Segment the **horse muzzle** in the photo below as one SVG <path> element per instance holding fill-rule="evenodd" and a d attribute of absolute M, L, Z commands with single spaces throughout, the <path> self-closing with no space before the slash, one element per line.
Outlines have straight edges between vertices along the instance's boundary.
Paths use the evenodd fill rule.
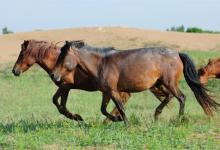
<path fill-rule="evenodd" d="M 61 80 L 61 76 L 60 76 L 56 74 L 53 74 L 53 72 L 50 76 L 54 82 L 55 81 L 60 82 Z"/>
<path fill-rule="evenodd" d="M 12 72 L 15 76 L 20 76 L 21 72 L 21 71 L 17 69 L 13 69 Z"/>

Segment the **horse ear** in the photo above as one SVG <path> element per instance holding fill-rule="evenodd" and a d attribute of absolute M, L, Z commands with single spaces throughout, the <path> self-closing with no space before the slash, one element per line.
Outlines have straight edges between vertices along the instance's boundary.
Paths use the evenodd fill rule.
<path fill-rule="evenodd" d="M 210 64 L 212 61 L 212 59 L 210 57 L 208 61 Z"/>
<path fill-rule="evenodd" d="M 24 40 L 23 44 L 22 44 L 24 49 L 26 49 L 29 43 L 29 40 Z"/>

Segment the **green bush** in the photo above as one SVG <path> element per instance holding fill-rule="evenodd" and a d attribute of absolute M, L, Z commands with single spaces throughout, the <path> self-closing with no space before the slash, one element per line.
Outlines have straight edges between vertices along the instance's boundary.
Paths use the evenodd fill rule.
<path fill-rule="evenodd" d="M 170 28 L 166 29 L 166 31 L 171 31 L 180 32 L 195 33 L 212 33 L 217 34 L 215 33 L 220 33 L 219 31 L 205 30 L 202 29 L 197 27 L 188 27 L 185 31 L 185 29 L 184 25 L 180 25 L 182 26 L 173 26 Z"/>
<path fill-rule="evenodd" d="M 203 30 L 201 28 L 193 27 L 188 27 L 186 31 L 186 32 L 193 33 L 203 33 Z"/>
<path fill-rule="evenodd" d="M 181 32 L 185 32 L 185 28 L 184 25 L 180 25 L 182 26 L 175 26 L 177 27 L 174 26 L 169 29 L 166 30 L 168 31 L 172 31 Z"/>
<path fill-rule="evenodd" d="M 2 30 L 2 34 L 7 34 L 14 33 L 12 31 L 8 30 L 7 26 L 6 28 L 5 26 Z"/>

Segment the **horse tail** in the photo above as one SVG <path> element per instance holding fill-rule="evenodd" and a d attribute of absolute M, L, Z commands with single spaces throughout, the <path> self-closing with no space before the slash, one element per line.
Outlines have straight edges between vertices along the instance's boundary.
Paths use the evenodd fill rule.
<path fill-rule="evenodd" d="M 200 82 L 199 79 L 197 71 L 193 62 L 189 57 L 188 55 L 183 53 L 179 53 L 179 55 L 184 67 L 183 70 L 184 76 L 187 83 L 193 92 L 199 104 L 200 104 L 204 111 L 206 115 L 211 116 L 213 116 L 213 110 L 217 110 L 220 105 L 220 104 L 215 101 L 215 100 L 210 97 L 206 91 L 207 91 Z"/>

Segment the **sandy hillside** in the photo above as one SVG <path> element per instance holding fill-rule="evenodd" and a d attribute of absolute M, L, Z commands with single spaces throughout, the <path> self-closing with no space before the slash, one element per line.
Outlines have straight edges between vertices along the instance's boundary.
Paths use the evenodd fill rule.
<path fill-rule="evenodd" d="M 17 56 L 20 51 L 20 45 L 23 41 L 28 39 L 47 40 L 55 43 L 60 41 L 67 40 L 75 40 L 80 39 L 84 40 L 88 43 L 95 46 L 113 46 L 120 49 L 124 49 L 147 46 L 158 45 L 168 46 L 176 49 L 183 50 L 203 50 L 201 51 L 215 50 L 220 51 L 220 34 L 194 34 L 186 33 L 168 32 L 164 32 L 148 30 L 129 28 L 113 27 L 109 28 L 86 28 L 64 29 L 60 30 L 38 31 L 24 33 L 20 33 L 5 35 L 0 36 L 0 63 L 4 63 L 8 62 L 13 61 L 17 58 Z"/>

